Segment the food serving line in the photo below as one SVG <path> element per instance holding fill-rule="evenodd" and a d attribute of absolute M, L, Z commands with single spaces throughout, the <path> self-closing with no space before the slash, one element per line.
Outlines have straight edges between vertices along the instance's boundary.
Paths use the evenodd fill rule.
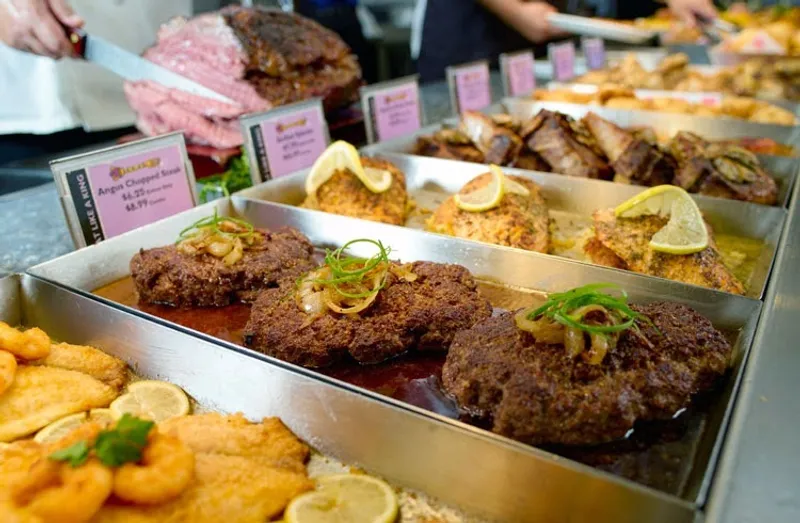
<path fill-rule="evenodd" d="M 768 521 L 790 520 L 800 493 L 792 491 L 800 458 L 795 457 L 791 423 L 800 413 L 793 404 L 794 370 L 800 356 L 792 348 L 796 288 L 794 272 L 798 257 L 798 160 L 766 157 L 764 164 L 780 183 L 779 206 L 774 207 L 696 196 L 698 204 L 716 230 L 765 240 L 765 248 L 748 285 L 748 298 L 548 255 L 488 245 L 294 207 L 302 201 L 304 172 L 274 180 L 34 267 L 0 281 L 2 318 L 12 323 L 40 326 L 54 337 L 94 345 L 129 362 L 141 375 L 168 380 L 181 386 L 199 402 L 227 412 L 242 411 L 251 418 L 277 414 L 295 433 L 320 451 L 458 507 L 495 520 L 524 521 L 745 521 L 757 515 Z M 530 293 L 555 292 L 598 281 L 623 285 L 634 303 L 665 299 L 690 305 L 720 328 L 733 333 L 734 349 L 730 374 L 681 459 L 679 488 L 659 490 L 595 469 L 426 410 L 252 351 L 91 293 L 129 274 L 129 259 L 138 250 L 172 243 L 180 231 L 216 209 L 223 216 L 236 215 L 270 231 L 288 225 L 305 234 L 316 247 L 338 248 L 354 238 L 376 238 L 391 246 L 401 261 L 423 260 L 464 265 L 476 277 Z M 486 170 L 485 166 L 407 156 L 412 139 L 404 138 L 366 148 L 363 153 L 388 158 L 406 174 L 410 195 L 431 187 L 450 195 L 472 177 Z M 560 212 L 585 212 L 622 203 L 642 188 L 508 169 L 509 173 L 530 177 L 543 187 L 546 199 Z M 671 115 L 652 116 L 620 111 L 617 117 L 659 125 L 658 131 L 691 130 L 706 137 L 763 136 L 799 146 L 798 129 Z M 227 375 L 236 379 L 207 379 Z"/>

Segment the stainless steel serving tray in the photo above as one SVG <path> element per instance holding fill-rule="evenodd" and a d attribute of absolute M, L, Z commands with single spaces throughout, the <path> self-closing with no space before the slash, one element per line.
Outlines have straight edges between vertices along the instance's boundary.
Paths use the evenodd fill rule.
<path fill-rule="evenodd" d="M 382 402 L 395 410 L 407 410 L 416 415 L 450 426 L 498 448 L 485 452 L 473 449 L 459 457 L 462 465 L 461 475 L 484 476 L 488 483 L 469 487 L 462 497 L 459 475 L 455 470 L 443 485 L 460 485 L 447 498 L 423 484 L 420 488 L 446 501 L 468 509 L 483 509 L 488 515 L 511 521 L 689 521 L 692 513 L 704 504 L 729 415 L 762 305 L 756 300 L 523 251 L 495 247 L 387 225 L 239 197 L 214 202 L 32 268 L 30 274 L 65 285 L 86 298 L 218 344 L 241 354 L 250 356 Z M 667 495 L 439 415 L 257 353 L 90 294 L 94 290 L 128 275 L 128 261 L 137 250 L 171 243 L 182 229 L 216 209 L 223 215 L 235 213 L 268 230 L 291 225 L 306 234 L 316 246 L 334 247 L 358 237 L 379 238 L 392 247 L 399 259 L 459 263 L 479 277 L 510 287 L 550 292 L 598 281 L 610 281 L 624 286 L 636 303 L 667 299 L 688 304 L 712 320 L 718 328 L 737 332 L 731 376 L 716 397 L 705 421 L 707 428 L 699 440 L 681 496 Z M 423 442 L 411 436 L 406 451 L 420 445 L 434 449 L 461 449 L 464 444 L 445 440 Z M 397 436 L 407 440 L 405 422 L 381 420 L 382 427 L 393 426 Z M 382 457 L 392 463 L 408 461 L 411 454 L 398 453 Z M 350 430 L 366 433 L 372 422 L 346 424 Z M 366 446 L 373 452 L 393 452 L 373 443 Z M 651 509 L 650 498 L 659 500 L 661 513 Z M 441 482 L 446 470 L 425 481 Z M 426 457 L 422 463 L 439 468 L 437 461 Z M 626 507 L 616 507 L 618 496 L 624 496 Z M 499 449 L 520 454 L 498 456 Z M 393 479 L 398 476 L 376 469 L 381 474 Z M 490 465 L 489 473 L 472 474 Z M 501 468 L 504 479 L 494 473 L 495 467 Z M 332 454 L 348 461 L 359 461 L 339 454 Z M 484 480 L 471 476 L 470 484 Z M 228 387 L 223 380 L 213 387 Z M 170 346 L 163 339 L 158 346 Z M 377 433 L 372 441 L 382 441 Z M 476 497 L 482 487 L 487 491 Z"/>
<path fill-rule="evenodd" d="M 658 133 L 671 136 L 681 130 L 694 132 L 700 136 L 713 140 L 720 140 L 744 137 L 765 137 L 772 138 L 781 143 L 793 145 L 800 150 L 800 127 L 788 127 L 746 123 L 732 125 L 730 121 L 721 121 L 711 118 L 700 118 L 683 115 L 675 115 L 638 111 L 624 111 L 599 107 L 573 104 L 533 102 L 516 99 L 505 99 L 504 106 L 508 112 L 524 119 L 530 118 L 543 109 L 561 112 L 575 118 L 581 118 L 591 111 L 623 127 L 650 126 Z M 785 207 L 788 203 L 788 199 L 800 170 L 800 157 L 783 157 L 768 155 L 757 155 L 762 165 L 778 184 L 778 204 Z M 367 157 L 388 153 L 412 154 L 418 137 L 432 134 L 447 126 L 457 125 L 458 119 L 447 119 L 443 123 L 427 126 L 411 135 L 367 146 L 360 149 Z"/>
<path fill-rule="evenodd" d="M 140 376 L 166 380 L 179 385 L 202 405 L 223 413 L 243 412 L 250 420 L 277 415 L 298 436 L 324 454 L 365 469 L 403 487 L 421 491 L 444 502 L 496 520 L 524 522 L 585 520 L 591 514 L 595 522 L 635 522 L 644 520 L 667 523 L 692 521 L 692 505 L 599 474 L 585 467 L 549 460 L 547 454 L 513 444 L 501 444 L 473 429 L 449 425 L 326 382 L 320 378 L 244 350 L 230 350 L 145 319 L 29 275 L 0 278 L 0 319 L 15 325 L 39 326 L 55 338 L 95 346 L 129 363 Z M 580 503 L 575 502 L 575 488 L 581 490 Z"/>
<path fill-rule="evenodd" d="M 749 297 L 759 298 L 764 294 L 786 215 L 786 210 L 779 207 L 770 207 L 731 200 L 694 195 L 702 212 L 716 233 L 764 241 L 764 246 L 749 280 L 744 283 Z M 550 210 L 561 214 L 589 219 L 594 210 L 615 207 L 642 191 L 644 187 L 620 184 L 506 168 L 505 172 L 529 178 L 541 186 Z M 385 153 L 377 155 L 392 162 L 405 174 L 409 196 L 414 199 L 418 208 L 422 207 L 432 211 L 449 196 L 459 191 L 469 180 L 488 171 L 486 165 L 432 158 Z M 302 203 L 306 195 L 304 185 L 307 171 L 303 171 L 244 190 L 237 194 L 237 198 L 251 198 L 296 206 Z M 424 229 L 424 220 L 416 212 L 406 225 L 416 229 Z"/>

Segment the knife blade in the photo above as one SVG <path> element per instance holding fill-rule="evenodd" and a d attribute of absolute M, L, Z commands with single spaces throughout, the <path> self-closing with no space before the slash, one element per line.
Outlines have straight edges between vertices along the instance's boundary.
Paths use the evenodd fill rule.
<path fill-rule="evenodd" d="M 69 29 L 69 38 L 77 55 L 106 69 L 130 81 L 150 80 L 165 86 L 221 102 L 236 105 L 236 102 L 200 84 L 115 45 L 108 41 L 99 37 L 93 36 L 80 29 Z"/>

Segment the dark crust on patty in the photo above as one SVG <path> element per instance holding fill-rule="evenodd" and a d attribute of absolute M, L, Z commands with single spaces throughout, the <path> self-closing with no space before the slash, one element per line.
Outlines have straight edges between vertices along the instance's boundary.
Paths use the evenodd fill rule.
<path fill-rule="evenodd" d="M 315 266 L 312 260 L 313 247 L 307 237 L 293 228 L 284 228 L 276 232 L 256 229 L 266 236 L 263 242 L 244 251 L 242 259 L 228 267 L 220 259 L 208 254 L 194 256 L 179 252 L 175 245 L 142 250 L 133 257 L 130 263 L 132 277 L 138 292 L 140 301 L 179 307 L 218 307 L 241 301 L 253 301 L 261 290 L 279 286 L 283 280 L 294 279 Z"/>
<path fill-rule="evenodd" d="M 638 322 L 643 336 L 653 344 L 651 348 L 635 333 L 629 330 L 621 336 L 618 344 L 598 366 L 589 365 L 580 358 L 573 360 L 566 355 L 563 345 L 535 344 L 532 336 L 516 327 L 511 312 L 491 318 L 457 334 L 451 346 L 443 371 L 444 389 L 456 399 L 461 407 L 473 414 L 490 418 L 494 432 L 531 444 L 591 445 L 623 438 L 637 419 L 667 419 L 689 404 L 693 394 L 711 387 L 726 371 L 731 351 L 730 345 L 706 318 L 684 305 L 661 302 L 632 307 L 649 317 L 656 328 L 644 322 Z"/>
<path fill-rule="evenodd" d="M 390 272 L 385 286 L 368 309 L 357 315 L 342 315 L 328 312 L 310 321 L 309 316 L 296 305 L 294 288 L 275 289 L 264 292 L 254 304 L 245 331 L 245 344 L 265 354 L 306 367 L 323 367 L 344 359 L 348 354 L 361 363 L 377 363 L 397 356 L 409 350 L 431 351 L 446 351 L 455 333 L 489 317 L 492 309 L 487 299 L 479 294 L 475 280 L 466 269 L 458 265 L 449 265 L 426 262 L 416 262 L 410 265 L 411 271 L 419 277 L 413 282 L 402 281 Z"/>

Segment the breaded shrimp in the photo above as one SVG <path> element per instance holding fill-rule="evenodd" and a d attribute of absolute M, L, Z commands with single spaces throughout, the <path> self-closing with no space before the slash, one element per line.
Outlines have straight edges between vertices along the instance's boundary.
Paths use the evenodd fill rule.
<path fill-rule="evenodd" d="M 32 466 L 27 476 L 12 488 L 12 500 L 19 507 L 42 519 L 46 523 L 52 522 L 67 523 L 85 523 L 95 516 L 111 493 L 113 480 L 113 473 L 98 461 L 93 459 L 78 467 L 73 467 L 69 464 L 57 462 L 43 457 Z"/>
<path fill-rule="evenodd" d="M 25 360 L 34 360 L 44 358 L 48 356 L 50 352 L 51 340 L 45 332 L 38 328 L 33 328 L 23 332 L 10 326 L 4 322 L 0 322 L 0 350 L 4 350 L 9 352 L 19 358 Z"/>
<path fill-rule="evenodd" d="M 0 349 L 0 396 L 9 389 L 13 383 L 16 374 L 17 364 L 15 356 L 9 352 Z"/>
<path fill-rule="evenodd" d="M 126 463 L 115 471 L 113 485 L 113 492 L 119 499 L 141 505 L 157 505 L 173 500 L 185 490 L 194 477 L 195 457 L 191 449 L 178 438 L 157 433 L 152 436 L 142 455 L 141 463 Z"/>

